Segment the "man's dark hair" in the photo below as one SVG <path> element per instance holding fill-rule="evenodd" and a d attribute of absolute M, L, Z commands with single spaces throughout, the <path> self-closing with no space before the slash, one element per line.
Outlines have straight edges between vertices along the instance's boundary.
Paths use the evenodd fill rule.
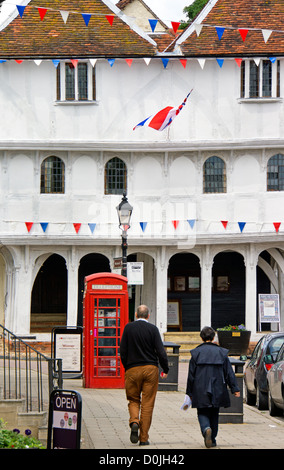
<path fill-rule="evenodd" d="M 213 328 L 206 326 L 201 330 L 201 331 L 200 335 L 203 341 L 213 341 L 213 340 L 215 336 L 215 332 Z"/>
<path fill-rule="evenodd" d="M 149 314 L 149 310 L 147 306 L 145 305 L 140 305 L 137 309 L 136 314 L 137 312 L 137 318 L 142 318 L 147 319 Z"/>

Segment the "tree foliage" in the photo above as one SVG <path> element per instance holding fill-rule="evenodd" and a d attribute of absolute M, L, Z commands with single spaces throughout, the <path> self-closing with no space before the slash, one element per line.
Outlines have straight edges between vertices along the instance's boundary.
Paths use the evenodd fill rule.
<path fill-rule="evenodd" d="M 194 0 L 192 4 L 184 8 L 184 10 L 183 10 L 186 15 L 188 19 L 188 21 L 186 22 L 182 22 L 181 27 L 185 27 L 189 24 L 197 17 L 200 12 L 205 6 L 208 2 L 208 0 Z"/>

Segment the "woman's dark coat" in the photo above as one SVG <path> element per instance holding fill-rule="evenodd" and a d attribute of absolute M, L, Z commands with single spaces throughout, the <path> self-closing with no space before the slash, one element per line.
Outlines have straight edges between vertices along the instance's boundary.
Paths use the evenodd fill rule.
<path fill-rule="evenodd" d="M 222 407 L 230 407 L 230 399 L 227 386 L 230 388 L 232 393 L 240 391 L 237 383 L 233 369 L 228 357 L 228 351 L 213 343 L 203 343 L 193 350 L 191 352 L 188 375 L 186 394 L 191 397 L 193 408 Z"/>

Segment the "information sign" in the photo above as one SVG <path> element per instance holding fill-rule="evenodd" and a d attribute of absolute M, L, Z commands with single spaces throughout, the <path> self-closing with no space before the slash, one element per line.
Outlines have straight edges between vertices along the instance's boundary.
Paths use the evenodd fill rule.
<path fill-rule="evenodd" d="M 59 327 L 53 329 L 53 347 L 54 351 L 53 354 L 56 359 L 62 359 L 62 373 L 82 373 L 82 334 L 83 330 L 82 327 L 67 327 L 63 328 Z"/>

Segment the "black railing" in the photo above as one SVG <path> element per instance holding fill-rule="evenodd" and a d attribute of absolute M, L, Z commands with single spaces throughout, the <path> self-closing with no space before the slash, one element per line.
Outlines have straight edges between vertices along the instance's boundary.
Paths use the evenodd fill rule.
<path fill-rule="evenodd" d="M 55 389 L 63 389 L 62 366 L 62 359 L 50 358 L 46 356 L 32 347 L 26 342 L 12 333 L 0 324 L 0 398 L 5 399 L 24 399 L 26 412 L 36 411 L 41 412 L 45 410 L 48 405 L 51 392 Z"/>

